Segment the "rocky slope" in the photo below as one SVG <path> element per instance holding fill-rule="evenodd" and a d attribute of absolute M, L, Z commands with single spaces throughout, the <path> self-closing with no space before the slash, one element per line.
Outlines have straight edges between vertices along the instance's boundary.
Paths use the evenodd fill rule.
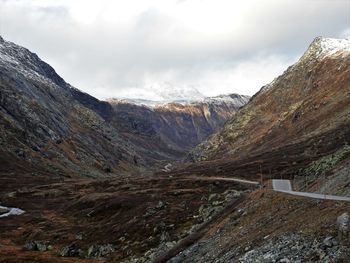
<path fill-rule="evenodd" d="M 271 83 L 264 87 L 251 99 L 250 103 L 235 116 L 222 130 L 200 145 L 193 153 L 193 158 L 197 160 L 218 159 L 225 157 L 236 158 L 283 147 L 298 142 L 305 142 L 324 133 L 336 130 L 349 125 L 350 79 L 350 40 L 316 38 L 305 53 L 297 63 L 290 67 L 280 76 Z M 347 141 L 340 135 L 331 142 L 335 148 Z M 313 154 L 309 152 L 304 154 Z"/>
<path fill-rule="evenodd" d="M 9 170 L 26 167 L 30 169 L 52 172 L 56 175 L 85 175 L 94 176 L 112 172 L 129 173 L 139 166 L 143 166 L 145 162 L 142 156 L 138 154 L 134 146 L 121 137 L 118 131 L 109 123 L 104 113 L 105 109 L 112 111 L 111 106 L 75 89 L 68 84 L 46 63 L 39 59 L 37 55 L 24 48 L 0 39 L 0 138 L 1 148 L 0 161 L 2 170 Z"/>
<path fill-rule="evenodd" d="M 271 83 L 262 88 L 238 114 L 217 133 L 194 150 L 190 156 L 191 160 L 208 160 L 198 166 L 200 171 L 208 167 L 215 170 L 219 168 L 222 173 L 239 173 L 242 167 L 246 172 L 246 176 L 253 176 L 262 173 L 266 176 L 280 176 L 293 177 L 298 174 L 303 176 L 311 171 L 305 170 L 309 167 L 327 164 L 327 173 L 331 176 L 331 170 L 328 166 L 335 168 L 337 162 L 341 164 L 349 157 L 347 150 L 342 150 L 350 141 L 349 109 L 350 97 L 350 40 L 316 38 L 296 64 L 291 66 Z M 331 157 L 339 152 L 345 152 L 339 159 Z M 216 167 L 210 162 L 219 163 Z M 318 171 L 319 175 L 323 173 Z"/>
<path fill-rule="evenodd" d="M 236 94 L 232 94 L 224 96 L 212 97 L 197 101 L 158 102 L 152 101 L 123 100 L 113 99 L 108 100 L 115 112 L 115 121 L 125 137 L 136 144 L 143 145 L 147 145 L 147 150 L 149 155 L 154 155 L 154 158 L 163 159 L 172 159 L 182 157 L 192 148 L 204 140 L 211 134 L 221 128 L 225 122 L 233 117 L 237 110 L 245 105 L 248 101 L 250 97 Z"/>

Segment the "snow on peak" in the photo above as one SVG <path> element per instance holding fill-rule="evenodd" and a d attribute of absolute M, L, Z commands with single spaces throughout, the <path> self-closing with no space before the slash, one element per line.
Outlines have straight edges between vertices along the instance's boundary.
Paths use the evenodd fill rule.
<path fill-rule="evenodd" d="M 250 100 L 250 96 L 235 94 L 227 94 L 225 95 L 221 95 L 213 97 L 201 97 L 196 99 L 192 97 L 191 98 L 183 99 L 177 97 L 174 99 L 163 100 L 159 101 L 155 100 L 137 99 L 123 99 L 113 98 L 105 100 L 110 103 L 126 103 L 133 104 L 141 106 L 145 106 L 149 108 L 155 108 L 161 106 L 163 107 L 169 104 L 174 103 L 184 105 L 207 104 L 214 105 L 233 104 L 238 108 L 243 106 Z"/>
<path fill-rule="evenodd" d="M 65 86 L 66 84 L 64 81 L 55 71 L 50 65 L 43 61 L 34 53 L 25 48 L 11 42 L 4 40 L 0 35 L 0 67 L 4 66 L 9 69 L 9 67 L 24 75 L 29 78 L 47 82 L 52 82 L 59 86 Z"/>
<path fill-rule="evenodd" d="M 213 104 L 219 105 L 224 103 L 229 104 L 233 104 L 237 106 L 235 107 L 241 107 L 245 105 L 250 99 L 250 96 L 245 95 L 233 94 L 224 94 L 226 95 L 221 95 L 213 97 L 209 97 L 205 98 L 204 102 L 208 103 Z"/>
<path fill-rule="evenodd" d="M 321 38 L 321 42 L 320 42 L 322 53 L 327 55 L 330 56 L 338 52 L 339 51 L 350 52 L 350 40 L 348 39 L 344 39 L 326 38 Z"/>
<path fill-rule="evenodd" d="M 340 55 L 350 52 L 350 39 L 341 39 L 329 38 L 317 37 L 311 44 L 308 49 L 305 53 L 303 57 L 304 58 L 314 57 L 317 58 L 321 58 Z"/>

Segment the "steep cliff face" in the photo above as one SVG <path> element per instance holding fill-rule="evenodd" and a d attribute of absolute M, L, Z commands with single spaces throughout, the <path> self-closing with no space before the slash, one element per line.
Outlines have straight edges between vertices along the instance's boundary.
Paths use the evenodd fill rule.
<path fill-rule="evenodd" d="M 76 174 L 94 176 L 110 172 L 127 173 L 132 171 L 144 162 L 142 157 L 136 151 L 134 146 L 121 137 L 118 132 L 107 120 L 104 107 L 109 105 L 75 89 L 65 82 L 49 65 L 42 61 L 37 56 L 26 49 L 9 42 L 1 40 L 0 45 L 0 117 L 1 169 L 15 168 L 20 166 L 65 175 L 72 175 Z"/>
<path fill-rule="evenodd" d="M 231 158 L 235 159 L 254 154 L 269 152 L 299 143 L 307 143 L 319 136 L 328 133 L 328 137 L 313 142 L 313 146 L 308 146 L 304 151 L 306 158 L 316 154 L 320 148 L 329 145 L 328 151 L 334 150 L 348 142 L 346 129 L 349 125 L 350 101 L 350 40 L 316 38 L 305 53 L 296 64 L 290 67 L 280 76 L 271 83 L 261 89 L 242 110 L 217 133 L 208 140 L 200 145 L 193 153 L 192 157 L 196 160 L 211 160 L 224 158 Z"/>
<path fill-rule="evenodd" d="M 124 135 L 131 141 L 136 141 L 141 145 L 146 145 L 149 150 L 149 154 L 156 154 L 163 155 L 163 158 L 177 158 L 182 157 L 192 148 L 204 140 L 211 134 L 216 131 L 228 120 L 233 117 L 237 110 L 246 104 L 250 97 L 236 94 L 207 98 L 199 101 L 166 103 L 142 101 L 140 105 L 135 101 L 111 99 L 107 101 L 114 107 L 114 123 L 118 123 Z"/>

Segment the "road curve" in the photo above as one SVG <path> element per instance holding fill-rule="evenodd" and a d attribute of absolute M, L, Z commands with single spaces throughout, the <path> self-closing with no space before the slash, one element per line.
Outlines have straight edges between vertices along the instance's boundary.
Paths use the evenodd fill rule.
<path fill-rule="evenodd" d="M 188 177 L 196 180 L 213 181 L 217 181 L 230 182 L 234 182 L 247 184 L 256 185 L 256 186 L 260 185 L 260 183 L 255 181 L 246 180 L 237 178 L 219 177 L 213 177 L 205 176 L 207 177 L 195 176 Z"/>
<path fill-rule="evenodd" d="M 301 192 L 293 191 L 292 189 L 290 180 L 273 179 L 272 182 L 273 190 L 279 192 L 285 193 L 297 196 L 301 196 L 306 197 L 318 199 L 328 200 L 343 201 L 350 201 L 350 197 L 344 196 L 340 196 L 330 195 L 311 193 L 305 192 Z"/>

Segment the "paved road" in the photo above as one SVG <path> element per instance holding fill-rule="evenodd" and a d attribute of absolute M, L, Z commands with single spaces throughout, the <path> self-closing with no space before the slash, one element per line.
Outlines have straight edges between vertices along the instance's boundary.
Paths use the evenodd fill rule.
<path fill-rule="evenodd" d="M 301 196 L 306 197 L 318 199 L 330 200 L 343 201 L 350 201 L 350 197 L 344 196 L 338 196 L 321 194 L 302 192 L 293 191 L 292 189 L 290 180 L 280 180 L 274 179 L 273 181 L 272 179 L 273 190 L 279 192 L 281 192 L 297 196 Z"/>
<path fill-rule="evenodd" d="M 0 214 L 0 218 L 1 218 L 13 215 L 20 215 L 24 213 L 25 213 L 25 211 L 18 208 L 10 208 L 2 206 L 0 206 L 0 209 L 7 210 L 7 212 L 6 213 Z"/>
<path fill-rule="evenodd" d="M 191 177 L 189 178 L 199 180 L 212 181 L 216 181 L 233 182 L 242 183 L 246 184 L 257 185 L 261 184 L 259 182 L 247 180 L 236 178 L 218 177 L 203 177 L 200 176 L 196 177 Z"/>

